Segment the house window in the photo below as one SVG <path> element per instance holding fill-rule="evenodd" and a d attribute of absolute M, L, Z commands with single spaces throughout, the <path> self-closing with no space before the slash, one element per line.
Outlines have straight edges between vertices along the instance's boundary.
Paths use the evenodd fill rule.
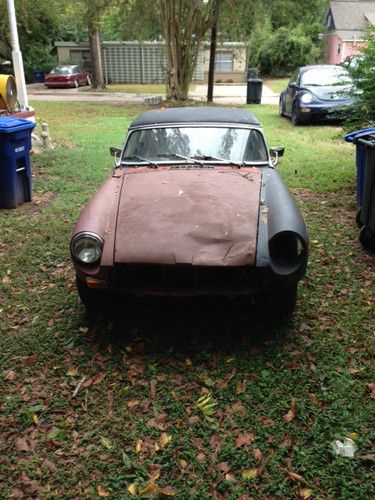
<path fill-rule="evenodd" d="M 337 46 L 337 54 L 340 55 L 341 53 L 341 44 L 340 42 Z"/>
<path fill-rule="evenodd" d="M 232 72 L 233 70 L 233 54 L 232 52 L 224 51 L 218 51 L 217 53 L 216 51 L 215 62 L 215 72 Z"/>

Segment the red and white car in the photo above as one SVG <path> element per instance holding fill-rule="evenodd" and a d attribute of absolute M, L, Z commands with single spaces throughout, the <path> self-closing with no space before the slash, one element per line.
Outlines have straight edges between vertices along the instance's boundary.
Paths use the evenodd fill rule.
<path fill-rule="evenodd" d="M 58 66 L 51 70 L 51 72 L 47 74 L 44 81 L 44 85 L 49 88 L 64 87 L 77 87 L 87 85 L 91 85 L 91 81 L 90 74 L 86 71 L 84 71 L 82 67 L 78 65 L 61 65 L 63 66 Z"/>

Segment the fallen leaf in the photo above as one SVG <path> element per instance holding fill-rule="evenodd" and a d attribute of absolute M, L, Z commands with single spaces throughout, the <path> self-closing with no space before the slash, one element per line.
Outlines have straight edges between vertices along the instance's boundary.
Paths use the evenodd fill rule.
<path fill-rule="evenodd" d="M 305 483 L 303 482 L 305 482 L 301 475 L 298 474 L 293 472 L 287 471 L 287 476 L 294 481 L 299 482 Z"/>
<path fill-rule="evenodd" d="M 128 401 L 127 405 L 129 409 L 133 409 L 139 404 L 139 400 L 131 400 L 129 401 Z"/>
<path fill-rule="evenodd" d="M 15 372 L 11 370 L 7 373 L 6 378 L 6 380 L 11 381 L 14 379 L 15 373 Z"/>
<path fill-rule="evenodd" d="M 226 475 L 225 473 L 225 480 L 229 481 L 230 482 L 235 482 L 236 480 L 235 476 L 231 473 L 227 473 Z"/>
<path fill-rule="evenodd" d="M 80 333 L 85 334 L 89 331 L 88 327 L 80 327 L 79 330 Z"/>
<path fill-rule="evenodd" d="M 101 497 L 107 497 L 109 496 L 109 492 L 106 490 L 104 486 L 100 485 L 97 487 L 98 495 Z"/>
<path fill-rule="evenodd" d="M 296 405 L 296 398 L 292 398 L 291 402 L 291 406 L 290 409 L 286 415 L 284 415 L 283 420 L 287 423 L 291 422 L 295 417 Z"/>
<path fill-rule="evenodd" d="M 29 446 L 26 440 L 21 438 L 16 438 L 15 442 L 17 450 L 20 451 L 28 452 L 29 450 Z"/>
<path fill-rule="evenodd" d="M 171 497 L 176 495 L 175 491 L 170 487 L 169 486 L 165 486 L 167 487 L 159 488 L 159 494 L 162 496 Z"/>
<path fill-rule="evenodd" d="M 156 387 L 157 381 L 154 379 L 153 378 L 150 382 L 150 392 L 152 399 L 155 399 L 156 397 Z"/>
<path fill-rule="evenodd" d="M 187 461 L 183 459 L 180 460 L 180 465 L 182 469 L 186 469 L 188 465 Z"/>
<path fill-rule="evenodd" d="M 230 468 L 228 462 L 222 462 L 218 464 L 217 463 L 217 468 L 221 471 L 225 473 L 229 472 Z"/>
<path fill-rule="evenodd" d="M 161 472 L 161 466 L 158 464 L 151 464 L 149 468 L 149 479 L 152 481 L 156 481 L 159 479 Z"/>
<path fill-rule="evenodd" d="M 253 454 L 254 458 L 258 461 L 262 461 L 263 457 L 263 455 L 260 449 L 257 448 L 253 450 Z"/>
<path fill-rule="evenodd" d="M 236 394 L 241 394 L 245 392 L 246 392 L 247 386 L 247 381 L 245 378 L 242 382 L 238 382 L 237 386 L 236 387 Z"/>
<path fill-rule="evenodd" d="M 135 448 L 136 453 L 138 453 L 142 450 L 142 446 L 143 442 L 141 439 L 138 439 Z"/>
<path fill-rule="evenodd" d="M 308 500 L 312 495 L 312 490 L 310 489 L 304 488 L 299 490 L 299 494 L 300 498 L 304 500 Z"/>
<path fill-rule="evenodd" d="M 108 449 L 112 449 L 113 447 L 112 443 L 111 442 L 108 438 L 101 436 L 100 439 L 101 443 L 104 447 Z"/>
<path fill-rule="evenodd" d="M 155 483 L 151 482 L 146 485 L 146 487 L 140 492 L 140 496 L 143 496 L 149 494 L 157 494 L 159 493 L 159 489 L 157 485 Z"/>
<path fill-rule="evenodd" d="M 5 275 L 3 279 L 2 278 L 2 283 L 5 284 L 11 284 L 12 281 L 10 277 L 6 275 Z"/>
<path fill-rule="evenodd" d="M 98 374 L 92 379 L 92 385 L 96 385 L 102 382 L 105 377 L 105 373 L 102 372 Z"/>
<path fill-rule="evenodd" d="M 74 377 L 78 375 L 78 369 L 76 367 L 72 367 L 67 371 L 66 375 L 69 376 L 70 376 Z"/>
<path fill-rule="evenodd" d="M 320 402 L 318 398 L 315 394 L 310 393 L 309 395 L 308 393 L 308 397 L 311 403 L 315 406 L 319 406 L 320 404 Z"/>
<path fill-rule="evenodd" d="M 188 421 L 189 425 L 193 425 L 197 424 L 200 420 L 199 416 L 190 416 L 188 419 Z"/>
<path fill-rule="evenodd" d="M 12 488 L 10 496 L 10 498 L 15 499 L 20 499 L 24 498 L 24 494 L 23 491 L 18 488 Z"/>
<path fill-rule="evenodd" d="M 159 441 L 160 449 L 163 449 L 171 442 L 172 436 L 171 436 L 166 433 L 162 433 L 160 437 L 159 436 Z"/>
<path fill-rule="evenodd" d="M 55 464 L 52 462 L 48 460 L 44 460 L 41 465 L 43 467 L 50 471 L 52 473 L 53 473 L 57 472 L 57 468 Z"/>
<path fill-rule="evenodd" d="M 256 468 L 252 468 L 242 471 L 241 474 L 242 478 L 246 480 L 253 479 L 254 479 L 257 477 L 258 473 L 258 469 Z"/>
<path fill-rule="evenodd" d="M 140 413 L 144 414 L 148 412 L 149 411 L 151 406 L 152 406 L 152 402 L 150 401 L 146 403 L 145 403 L 139 407 L 139 409 Z"/>
<path fill-rule="evenodd" d="M 200 463 L 204 463 L 206 461 L 206 457 L 204 453 L 202 452 L 200 452 L 197 456 L 197 461 Z"/>
<path fill-rule="evenodd" d="M 130 494 L 130 495 L 135 496 L 137 495 L 137 488 L 135 484 L 130 484 L 127 488 L 127 489 Z"/>
<path fill-rule="evenodd" d="M 192 365 L 192 361 L 188 358 L 185 359 L 185 364 L 186 366 L 190 366 Z"/>
<path fill-rule="evenodd" d="M 252 444 L 255 438 L 255 437 L 254 433 L 250 432 L 245 432 L 247 433 L 241 434 L 236 438 L 236 448 L 240 448 L 240 447 L 245 445 L 247 446 Z"/>

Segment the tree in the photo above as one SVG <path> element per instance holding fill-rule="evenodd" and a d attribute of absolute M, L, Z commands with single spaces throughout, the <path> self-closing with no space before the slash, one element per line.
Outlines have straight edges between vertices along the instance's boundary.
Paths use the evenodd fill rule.
<path fill-rule="evenodd" d="M 189 85 L 192 79 L 193 72 L 196 65 L 201 42 L 211 24 L 212 8 L 212 0 L 159 0 L 160 14 L 161 25 L 163 29 L 166 45 L 167 72 L 166 79 L 166 88 L 167 98 L 174 100 L 186 100 L 188 96 Z"/>

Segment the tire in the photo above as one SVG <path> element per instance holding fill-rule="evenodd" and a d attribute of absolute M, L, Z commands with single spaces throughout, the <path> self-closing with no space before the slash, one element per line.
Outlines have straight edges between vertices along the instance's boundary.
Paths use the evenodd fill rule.
<path fill-rule="evenodd" d="M 75 80 L 74 83 L 74 87 L 77 88 L 79 87 L 79 83 L 78 80 Z"/>
<path fill-rule="evenodd" d="M 375 233 L 374 233 L 367 228 L 367 226 L 362 226 L 359 233 L 359 241 L 364 249 L 369 251 L 375 253 Z"/>
<path fill-rule="evenodd" d="M 269 313 L 273 313 L 275 315 L 283 315 L 288 316 L 292 314 L 296 308 L 298 284 L 295 284 L 289 287 L 279 290 L 267 292 L 265 295 L 264 305 Z"/>
<path fill-rule="evenodd" d="M 86 83 L 87 86 L 91 86 L 91 80 L 90 76 L 87 76 Z"/>
<path fill-rule="evenodd" d="M 76 284 L 79 297 L 88 312 L 94 312 L 103 310 L 107 308 L 109 303 L 109 295 L 107 291 L 101 290 L 94 290 L 89 288 L 80 278 L 76 277 Z"/>
<path fill-rule="evenodd" d="M 282 97 L 280 95 L 279 104 L 279 116 L 284 117 L 285 115 L 285 109 Z"/>
<path fill-rule="evenodd" d="M 292 108 L 291 119 L 293 125 L 295 126 L 302 125 L 306 123 L 306 119 L 302 118 L 300 113 L 298 112 L 296 104 L 294 103 Z"/>

